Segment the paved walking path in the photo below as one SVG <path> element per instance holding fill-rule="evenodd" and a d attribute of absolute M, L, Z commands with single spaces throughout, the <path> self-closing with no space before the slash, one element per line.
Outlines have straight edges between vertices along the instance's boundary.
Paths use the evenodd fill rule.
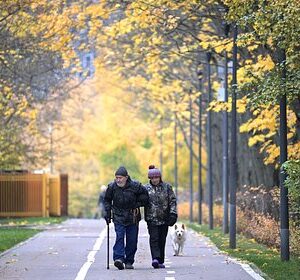
<path fill-rule="evenodd" d="M 136 279 L 143 280 L 195 280 L 204 279 L 208 280 L 219 279 L 241 280 L 264 279 L 252 271 L 246 272 L 249 267 L 246 265 L 242 266 L 219 252 L 203 237 L 192 231 L 188 231 L 188 237 L 183 256 L 174 257 L 169 237 L 167 242 L 166 255 L 166 269 L 152 269 L 146 224 L 143 220 L 140 224 L 140 230 L 138 248 L 134 270 L 118 270 L 113 266 L 112 255 L 112 248 L 115 236 L 113 226 L 110 226 L 110 270 L 106 269 L 106 250 L 107 244 L 105 220 L 71 219 L 59 225 L 52 226 L 47 230 L 42 232 L 23 244 L 2 254 L 0 258 L 0 280 L 6 280 L 10 279 L 27 280 L 39 279 L 44 280 L 117 280 L 132 280 Z"/>

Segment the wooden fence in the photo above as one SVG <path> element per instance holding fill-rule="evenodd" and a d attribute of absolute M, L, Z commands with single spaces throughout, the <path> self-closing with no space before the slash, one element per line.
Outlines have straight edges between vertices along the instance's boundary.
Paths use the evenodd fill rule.
<path fill-rule="evenodd" d="M 61 188 L 60 189 L 61 193 L 60 197 L 61 203 L 61 216 L 68 216 L 68 175 L 66 174 L 60 174 L 60 184 Z"/>
<path fill-rule="evenodd" d="M 68 206 L 64 204 L 69 202 L 66 197 L 62 198 L 62 194 L 68 193 L 68 186 L 66 182 L 67 179 L 64 178 L 64 184 L 61 184 L 61 175 L 35 174 L 26 173 L 24 174 L 0 174 L 0 217 L 25 217 L 42 216 L 42 217 L 67 215 Z M 67 178 L 67 175 L 64 175 Z"/>

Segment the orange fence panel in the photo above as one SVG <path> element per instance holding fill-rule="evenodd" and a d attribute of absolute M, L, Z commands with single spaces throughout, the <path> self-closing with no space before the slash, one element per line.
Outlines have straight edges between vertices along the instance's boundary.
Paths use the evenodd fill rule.
<path fill-rule="evenodd" d="M 63 216 L 67 216 L 68 214 L 68 175 L 66 174 L 62 174 L 60 175 L 61 193 L 61 215 Z"/>
<path fill-rule="evenodd" d="M 50 199 L 49 204 L 49 210 L 50 216 L 60 216 L 61 214 L 61 193 L 60 176 L 50 175 L 49 175 L 48 179 L 49 185 L 49 189 L 50 193 L 49 198 Z"/>
<path fill-rule="evenodd" d="M 0 217 L 19 217 L 40 216 L 47 217 L 50 215 L 55 216 L 68 215 L 68 174 L 55 175 L 39 174 L 22 173 L 24 174 L 8 173 L 0 174 Z"/>
<path fill-rule="evenodd" d="M 0 217 L 16 217 L 41 216 L 45 217 L 49 216 L 49 189 L 47 185 L 46 174 L 0 174 Z"/>

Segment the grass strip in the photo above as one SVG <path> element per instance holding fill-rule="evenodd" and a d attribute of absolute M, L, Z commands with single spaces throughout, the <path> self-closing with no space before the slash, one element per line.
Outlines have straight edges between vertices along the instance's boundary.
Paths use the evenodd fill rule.
<path fill-rule="evenodd" d="M 29 218 L 9 218 L 11 219 L 6 218 L 0 219 L 0 253 L 33 236 L 43 230 L 33 228 L 36 226 L 40 226 L 60 223 L 67 219 L 66 218 L 58 217 L 45 218 L 41 217 L 31 217 Z"/>
<path fill-rule="evenodd" d="M 0 246 L 0 253 L 4 251 L 29 238 L 41 231 L 36 229 L 15 228 L 0 228 L 0 241 L 1 239 Z"/>
<path fill-rule="evenodd" d="M 1 218 L 0 221 L 0 226 L 3 225 L 3 226 L 7 225 L 14 226 L 29 226 L 34 225 L 32 226 L 41 225 L 45 225 L 61 223 L 67 219 L 64 217 L 50 217 L 46 218 L 42 217 L 27 217 L 25 218 Z"/>
<path fill-rule="evenodd" d="M 237 235 L 237 244 L 236 249 L 229 249 L 229 234 L 223 234 L 222 230 L 218 227 L 210 231 L 207 225 L 189 224 L 187 225 L 197 232 L 201 233 L 205 236 L 209 237 L 212 242 L 222 251 L 227 253 L 231 256 L 239 259 L 245 261 L 255 264 L 262 272 L 272 279 L 277 280 L 287 279 L 292 280 L 296 280 L 300 279 L 300 257 L 292 256 L 289 262 L 285 262 L 281 261 L 280 254 L 277 249 L 273 249 L 257 243 L 254 239 L 250 239 L 245 237 L 241 235 Z"/>

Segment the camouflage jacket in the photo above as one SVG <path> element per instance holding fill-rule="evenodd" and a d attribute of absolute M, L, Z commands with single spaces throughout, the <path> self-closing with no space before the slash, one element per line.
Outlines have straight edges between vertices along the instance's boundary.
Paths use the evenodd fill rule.
<path fill-rule="evenodd" d="M 176 197 L 170 184 L 163 182 L 161 182 L 158 186 L 154 186 L 149 183 L 144 186 L 147 190 L 149 195 L 149 202 L 145 209 L 145 218 L 146 222 L 151 224 L 158 225 L 162 225 L 166 224 L 169 217 L 170 213 L 177 214 L 177 206 Z"/>

